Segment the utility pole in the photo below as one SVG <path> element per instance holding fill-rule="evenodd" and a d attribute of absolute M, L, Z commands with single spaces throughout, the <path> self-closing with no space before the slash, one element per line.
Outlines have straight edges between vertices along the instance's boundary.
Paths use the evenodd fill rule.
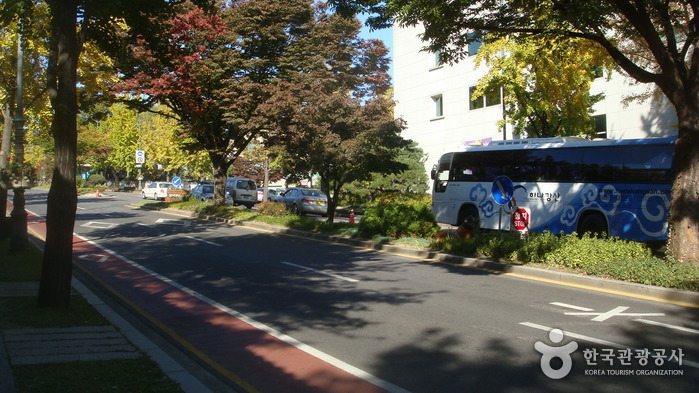
<path fill-rule="evenodd" d="M 27 225 L 27 215 L 25 208 L 24 171 L 20 170 L 20 179 L 13 179 L 16 180 L 13 190 L 13 209 L 11 213 L 11 227 L 10 252 L 14 252 L 26 249 L 28 244 Z M 20 168 L 23 168 L 24 154 L 24 138 L 25 132 L 24 127 L 25 121 L 23 115 L 23 59 L 22 38 L 21 33 L 18 36 L 17 85 L 17 103 L 14 120 L 15 138 L 14 150 L 15 156 L 15 165 Z"/>

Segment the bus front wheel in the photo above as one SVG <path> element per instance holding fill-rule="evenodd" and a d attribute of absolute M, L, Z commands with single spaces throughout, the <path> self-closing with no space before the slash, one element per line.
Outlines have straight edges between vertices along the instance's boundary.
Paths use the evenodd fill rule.
<path fill-rule="evenodd" d="M 582 217 L 579 222 L 578 227 L 578 233 L 580 237 L 585 233 L 589 233 L 596 237 L 603 238 L 608 236 L 608 230 L 606 221 L 601 213 L 591 213 Z"/>
<path fill-rule="evenodd" d="M 471 236 L 475 235 L 480 229 L 480 218 L 477 209 L 473 206 L 468 206 L 463 208 L 459 216 L 460 226 L 461 230 L 471 234 Z"/>

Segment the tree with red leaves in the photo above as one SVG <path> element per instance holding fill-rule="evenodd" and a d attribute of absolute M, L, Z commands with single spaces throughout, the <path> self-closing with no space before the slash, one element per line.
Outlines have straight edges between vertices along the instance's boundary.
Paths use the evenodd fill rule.
<path fill-rule="evenodd" d="M 286 82 L 298 65 L 294 48 L 305 38 L 309 25 L 313 20 L 313 10 L 308 1 L 259 0 L 255 1 L 228 1 L 212 13 L 190 5 L 182 8 L 178 14 L 162 23 L 166 26 L 167 38 L 163 45 L 156 45 L 141 38 L 132 47 L 137 66 L 125 73 L 128 78 L 118 86 L 118 91 L 140 99 L 141 108 L 149 108 L 158 103 L 168 106 L 183 128 L 183 132 L 197 140 L 191 149 L 204 149 L 208 154 L 214 169 L 215 187 L 214 204 L 224 204 L 225 178 L 230 167 L 251 142 L 266 137 L 275 129 L 280 112 L 279 100 L 286 96 Z"/>

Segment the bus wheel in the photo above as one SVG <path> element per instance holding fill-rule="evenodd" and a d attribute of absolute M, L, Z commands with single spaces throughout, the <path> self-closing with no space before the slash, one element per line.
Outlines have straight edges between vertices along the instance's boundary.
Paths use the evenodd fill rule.
<path fill-rule="evenodd" d="M 464 209 L 460 215 L 461 219 L 461 223 L 459 227 L 456 232 L 456 238 L 470 238 L 474 237 L 480 228 L 480 222 L 478 212 L 474 207 L 471 206 Z"/>
<path fill-rule="evenodd" d="M 578 233 L 580 237 L 585 233 L 591 233 L 594 237 L 603 238 L 608 237 L 608 231 L 607 224 L 604 218 L 601 214 L 597 213 L 591 213 L 583 216 L 580 220 L 578 226 Z"/>

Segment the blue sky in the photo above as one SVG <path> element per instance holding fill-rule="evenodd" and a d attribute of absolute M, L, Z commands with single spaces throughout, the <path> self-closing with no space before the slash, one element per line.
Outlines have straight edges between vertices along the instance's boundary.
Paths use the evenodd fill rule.
<path fill-rule="evenodd" d="M 363 25 L 362 29 L 360 33 L 360 37 L 366 39 L 379 39 L 383 41 L 385 45 L 390 49 L 389 56 L 391 59 L 391 65 L 389 70 L 389 74 L 393 77 L 393 49 L 392 28 L 389 28 L 372 31 L 367 27 Z M 364 19 L 360 15 L 360 20 L 364 23 Z"/>

